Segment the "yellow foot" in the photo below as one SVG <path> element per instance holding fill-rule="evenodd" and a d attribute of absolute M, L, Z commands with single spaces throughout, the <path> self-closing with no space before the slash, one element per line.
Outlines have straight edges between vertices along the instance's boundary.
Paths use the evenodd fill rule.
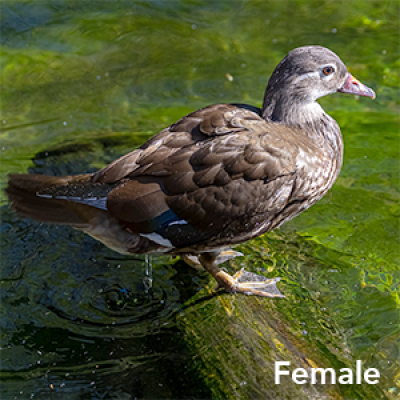
<path fill-rule="evenodd" d="M 263 276 L 248 272 L 243 268 L 232 277 L 224 272 L 223 277 L 220 274 L 219 278 L 223 278 L 219 282 L 218 288 L 222 287 L 226 290 L 232 293 L 242 293 L 248 295 L 254 295 L 272 298 L 281 298 L 285 297 L 279 290 L 275 284 L 282 278 L 276 278 L 268 279 Z"/>

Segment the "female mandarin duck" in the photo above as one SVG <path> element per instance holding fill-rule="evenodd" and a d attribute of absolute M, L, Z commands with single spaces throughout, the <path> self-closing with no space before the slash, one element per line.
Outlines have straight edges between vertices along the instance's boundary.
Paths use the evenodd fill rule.
<path fill-rule="evenodd" d="M 279 63 L 268 82 L 262 109 L 245 104 L 215 104 L 191 113 L 159 133 L 138 149 L 118 159 L 96 173 L 62 177 L 35 175 L 11 175 L 6 191 L 14 209 L 23 216 L 51 223 L 70 225 L 85 232 L 119 253 L 165 253 L 195 258 L 218 282 L 227 291 L 271 297 L 282 297 L 275 283 L 279 278 L 269 279 L 243 270 L 232 277 L 217 266 L 220 262 L 235 253 L 228 247 L 256 237 L 277 227 L 307 209 L 326 194 L 336 180 L 342 164 L 343 143 L 339 125 L 315 102 L 318 98 L 338 91 L 375 98 L 374 92 L 353 77 L 336 54 L 318 45 L 294 49 Z"/>

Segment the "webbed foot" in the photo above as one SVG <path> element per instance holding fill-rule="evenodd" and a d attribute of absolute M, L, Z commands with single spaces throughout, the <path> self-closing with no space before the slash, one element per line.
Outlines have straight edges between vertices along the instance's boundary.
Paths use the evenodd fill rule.
<path fill-rule="evenodd" d="M 233 284 L 231 288 L 231 293 L 242 293 L 248 295 L 254 295 L 273 298 L 281 298 L 285 297 L 279 290 L 276 284 L 282 278 L 278 278 L 280 277 L 269 279 L 261 275 L 260 275 L 246 271 L 243 268 L 235 274 L 232 278 L 233 280 Z"/>
<path fill-rule="evenodd" d="M 244 270 L 244 268 L 239 271 L 233 276 L 230 275 L 219 268 L 216 263 L 216 255 L 208 253 L 203 253 L 198 257 L 201 264 L 216 280 L 218 284 L 218 288 L 222 288 L 231 293 L 242 293 L 248 295 L 254 295 L 272 298 L 282 298 L 284 297 L 275 284 L 281 279 L 279 278 L 275 278 L 269 279 L 262 276 Z"/>

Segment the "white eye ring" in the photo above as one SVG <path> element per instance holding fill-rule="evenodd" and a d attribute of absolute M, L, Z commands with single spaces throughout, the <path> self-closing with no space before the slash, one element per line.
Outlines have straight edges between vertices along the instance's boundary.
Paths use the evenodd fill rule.
<path fill-rule="evenodd" d="M 322 69 L 322 73 L 326 76 L 332 75 L 335 71 L 335 68 L 333 66 L 329 65 L 327 66 L 326 66 Z"/>

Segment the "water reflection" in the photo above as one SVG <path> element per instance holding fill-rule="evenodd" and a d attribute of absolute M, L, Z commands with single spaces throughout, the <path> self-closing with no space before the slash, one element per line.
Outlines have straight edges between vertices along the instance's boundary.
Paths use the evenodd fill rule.
<path fill-rule="evenodd" d="M 2 390 L 3 395 L 13 397 L 21 391 L 21 399 L 32 393 L 38 398 L 48 398 L 50 393 L 73 393 L 78 399 L 78 393 L 86 393 L 103 398 L 133 398 L 133 393 L 138 397 L 162 398 L 179 397 L 179 390 L 193 391 L 198 380 L 191 377 L 191 353 L 181 340 L 181 333 L 175 326 L 175 315 L 180 312 L 184 301 L 194 295 L 207 277 L 198 275 L 182 262 L 176 270 L 171 260 L 152 258 L 148 260 L 117 256 L 86 236 L 63 227 L 51 227 L 19 219 L 3 208 L 3 229 L 8 239 L 3 251 L 1 304 L 2 312 L 2 375 L 7 381 Z M 207 393 L 207 388 L 195 388 L 198 393 Z M 15 263 L 18 254 L 22 262 Z"/>

